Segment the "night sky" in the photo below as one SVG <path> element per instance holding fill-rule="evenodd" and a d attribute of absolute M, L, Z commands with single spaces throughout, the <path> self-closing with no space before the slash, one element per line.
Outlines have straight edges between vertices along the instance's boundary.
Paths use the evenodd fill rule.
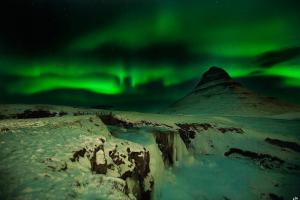
<path fill-rule="evenodd" d="M 0 3 L 0 103 L 43 103 L 82 106 L 111 105 L 118 109 L 124 109 L 146 111 L 156 111 L 183 96 L 195 86 L 204 72 L 211 66 L 223 67 L 231 76 L 258 93 L 270 96 L 274 96 L 293 103 L 300 103 L 300 1 L 296 0 L 159 0 L 38 0 L 34 1 L 8 0 Z"/>

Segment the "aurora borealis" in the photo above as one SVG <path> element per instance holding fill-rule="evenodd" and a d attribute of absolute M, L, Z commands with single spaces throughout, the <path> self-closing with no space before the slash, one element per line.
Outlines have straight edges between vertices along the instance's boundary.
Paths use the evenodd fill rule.
<path fill-rule="evenodd" d="M 300 102 L 300 13 L 299 15 L 300 3 L 295 0 L 277 0 L 273 1 L 247 0 L 200 0 L 185 1 L 173 0 L 156 1 L 120 0 L 73 0 L 55 0 L 31 1 L 8 1 L 1 6 L 0 63 L 1 103 L 47 103 L 75 105 L 111 105 L 125 109 L 147 110 L 157 106 L 161 107 L 178 99 L 192 89 L 206 69 L 213 65 L 223 67 L 232 76 L 251 88 L 267 95 L 275 96 L 296 103 Z M 144 105 L 149 105 L 147 109 Z"/>

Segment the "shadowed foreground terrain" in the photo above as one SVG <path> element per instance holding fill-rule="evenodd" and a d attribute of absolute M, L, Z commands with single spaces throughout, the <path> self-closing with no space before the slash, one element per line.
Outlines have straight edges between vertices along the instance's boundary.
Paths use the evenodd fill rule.
<path fill-rule="evenodd" d="M 300 173 L 299 144 L 300 117 L 295 114 L 253 117 L 245 116 L 221 116 L 199 115 L 190 116 L 157 114 L 149 114 L 130 112 L 112 112 L 101 110 L 39 105 L 35 106 L 9 105 L 1 106 L 2 119 L 0 123 L 1 132 L 0 139 L 1 150 L 0 157 L 0 191 L 1 199 L 148 199 L 152 198 L 161 199 L 290 199 L 295 196 L 299 195 L 299 177 Z M 5 119 L 11 117 L 15 119 Z"/>

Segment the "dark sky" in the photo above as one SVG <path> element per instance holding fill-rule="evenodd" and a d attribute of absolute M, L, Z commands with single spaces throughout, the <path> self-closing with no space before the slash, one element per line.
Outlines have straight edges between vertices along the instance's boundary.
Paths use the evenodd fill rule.
<path fill-rule="evenodd" d="M 295 103 L 300 103 L 300 4 L 298 0 L 188 0 L 142 0 L 38 0 L 34 1 L 8 0 L 1 1 L 0 10 L 0 103 L 43 103 L 87 106 L 102 105 L 110 105 L 122 109 L 153 111 L 158 110 L 181 97 L 193 88 L 200 79 L 203 72 L 214 65 L 224 68 L 233 77 L 259 93 L 280 98 Z"/>

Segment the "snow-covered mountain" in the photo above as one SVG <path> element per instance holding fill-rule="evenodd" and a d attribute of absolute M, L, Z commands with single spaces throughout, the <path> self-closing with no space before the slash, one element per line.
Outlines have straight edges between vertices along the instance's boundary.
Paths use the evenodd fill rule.
<path fill-rule="evenodd" d="M 288 112 L 296 112 L 300 111 L 300 107 L 298 106 L 279 101 L 271 97 L 266 97 L 258 95 L 255 93 L 244 87 L 239 83 L 232 79 L 226 71 L 217 67 L 211 67 L 208 71 L 204 73 L 201 80 L 191 92 L 165 110 L 164 113 L 189 114 L 207 114 L 230 115 L 242 115 L 246 116 L 263 115 L 269 115 L 280 114 Z"/>

